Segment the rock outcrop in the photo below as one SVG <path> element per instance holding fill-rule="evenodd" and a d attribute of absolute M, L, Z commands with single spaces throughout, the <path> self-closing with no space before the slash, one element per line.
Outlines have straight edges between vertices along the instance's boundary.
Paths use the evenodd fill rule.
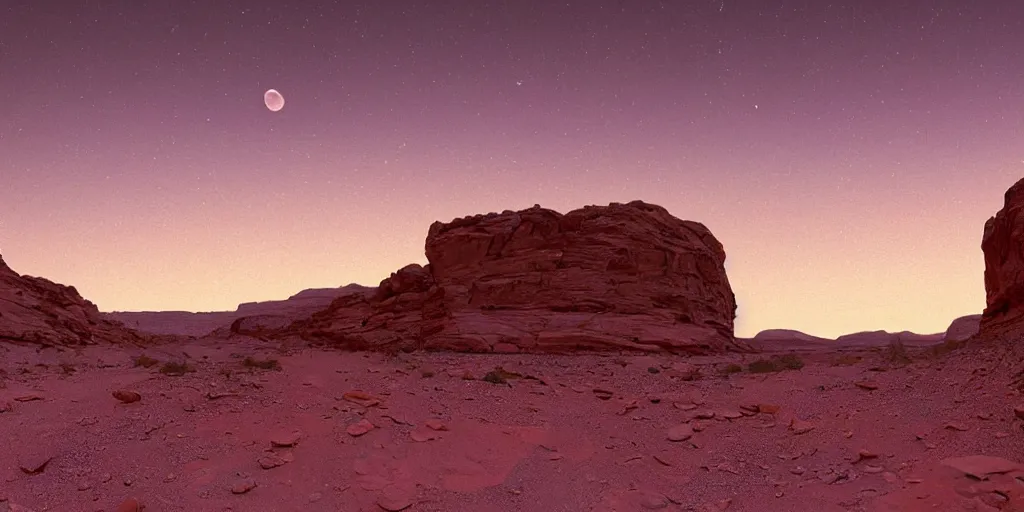
<path fill-rule="evenodd" d="M 143 337 L 119 323 L 104 318 L 93 303 L 83 298 L 74 287 L 58 284 L 42 278 L 20 275 L 9 268 L 0 255 L 0 342 L 23 342 L 51 346 L 73 346 L 102 343 L 136 343 L 144 341 Z"/>
<path fill-rule="evenodd" d="M 914 333 L 909 331 L 891 332 L 881 330 L 876 331 L 866 331 L 848 334 L 837 337 L 836 342 L 839 345 L 850 346 L 885 346 L 896 343 L 908 345 L 930 345 L 938 343 L 942 341 L 945 335 L 944 333 L 922 334 Z"/>
<path fill-rule="evenodd" d="M 976 335 L 979 331 L 981 315 L 970 315 L 954 319 L 945 332 L 944 341 L 957 342 L 964 342 Z"/>
<path fill-rule="evenodd" d="M 996 335 L 1008 331 L 1015 332 L 1024 326 L 1024 178 L 1009 188 L 1005 194 L 1003 208 L 986 222 L 981 246 L 983 251 L 985 264 L 984 279 L 986 294 L 986 307 L 983 312 L 980 324 L 980 332 L 983 336 Z"/>
<path fill-rule="evenodd" d="M 661 207 L 636 201 L 626 204 L 590 206 L 563 214 L 540 207 L 457 219 L 449 223 L 436 222 L 430 227 L 425 246 L 428 265 L 407 265 L 383 281 L 373 295 L 350 295 L 336 299 L 329 308 L 285 331 L 302 337 L 356 349 L 416 348 L 479 352 L 533 352 L 616 349 L 697 353 L 748 348 L 732 336 L 736 305 L 724 268 L 725 250 L 704 224 L 676 219 Z"/>
<path fill-rule="evenodd" d="M 348 294 L 364 294 L 374 291 L 371 287 L 350 284 L 339 288 L 306 289 L 284 300 L 242 303 L 233 311 L 200 312 L 170 311 L 108 312 L 105 316 L 143 332 L 168 335 L 203 336 L 211 334 L 226 335 L 233 333 L 253 334 L 268 329 L 278 329 L 286 327 L 296 320 L 305 319 L 329 306 L 336 297 Z"/>

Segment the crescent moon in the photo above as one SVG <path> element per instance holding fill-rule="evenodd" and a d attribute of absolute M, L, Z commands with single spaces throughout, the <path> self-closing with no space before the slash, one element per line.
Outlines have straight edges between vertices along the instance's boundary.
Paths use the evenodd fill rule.
<path fill-rule="evenodd" d="M 275 112 L 279 111 L 284 107 L 285 101 L 282 95 L 276 89 L 268 89 L 264 95 L 264 103 L 269 110 Z"/>

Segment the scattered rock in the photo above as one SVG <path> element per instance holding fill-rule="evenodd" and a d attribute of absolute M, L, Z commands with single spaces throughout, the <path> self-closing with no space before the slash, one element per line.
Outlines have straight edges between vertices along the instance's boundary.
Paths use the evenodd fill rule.
<path fill-rule="evenodd" d="M 602 400 L 607 400 L 611 399 L 615 394 L 611 391 L 599 388 L 594 388 L 592 391 L 594 395 L 598 398 Z"/>
<path fill-rule="evenodd" d="M 43 396 L 39 394 L 32 393 L 32 394 L 23 395 L 15 397 L 14 396 L 14 400 L 18 402 L 24 402 L 39 401 L 43 400 Z"/>
<path fill-rule="evenodd" d="M 945 429 L 957 431 L 967 431 L 970 429 L 962 423 L 956 422 L 949 422 L 944 425 Z"/>
<path fill-rule="evenodd" d="M 794 418 L 790 421 L 789 429 L 796 435 L 801 435 L 811 431 L 816 427 L 810 422 Z"/>
<path fill-rule="evenodd" d="M 258 486 L 255 480 L 250 478 L 240 480 L 235 483 L 230 487 L 230 491 L 234 494 L 245 494 Z"/>
<path fill-rule="evenodd" d="M 424 425 L 428 428 L 432 430 L 439 431 L 449 431 L 448 427 L 439 419 L 434 418 L 430 418 L 424 421 Z"/>
<path fill-rule="evenodd" d="M 380 399 L 362 391 L 351 391 L 343 394 L 343 399 L 345 400 L 367 408 L 376 406 L 380 404 Z"/>
<path fill-rule="evenodd" d="M 144 510 L 144 506 L 135 498 L 128 498 L 121 502 L 116 508 L 116 512 L 141 512 Z"/>
<path fill-rule="evenodd" d="M 758 412 L 766 414 L 774 414 L 778 413 L 781 408 L 779 405 L 769 404 L 758 404 L 757 406 Z"/>
<path fill-rule="evenodd" d="M 1020 470 L 1024 470 L 1024 465 L 1005 459 L 997 457 L 982 455 L 973 455 L 962 457 L 942 459 L 941 464 L 952 468 L 962 472 L 966 475 L 982 480 L 986 480 L 991 475 L 1007 473 Z"/>
<path fill-rule="evenodd" d="M 112 396 L 116 399 L 125 404 L 134 403 L 140 401 L 142 397 L 139 393 L 133 391 L 120 389 L 112 392 Z"/>
<path fill-rule="evenodd" d="M 271 440 L 271 445 L 274 447 L 280 447 L 285 448 L 294 446 L 299 442 L 302 437 L 302 433 L 298 430 L 294 430 L 289 432 L 276 434 Z"/>
<path fill-rule="evenodd" d="M 389 512 L 399 512 L 412 506 L 412 502 L 407 493 L 393 487 L 389 487 L 384 489 L 376 504 L 382 509 Z"/>
<path fill-rule="evenodd" d="M 263 456 L 258 459 L 258 463 L 262 469 L 270 469 L 281 466 L 287 463 L 285 459 L 275 454 L 269 454 Z"/>
<path fill-rule="evenodd" d="M 877 390 L 879 387 L 877 383 L 869 380 L 859 381 L 855 383 L 856 386 L 862 389 L 870 391 Z"/>
<path fill-rule="evenodd" d="M 1014 407 L 1013 408 L 1013 412 L 1015 417 L 1018 419 L 1024 420 L 1024 405 L 1018 405 Z"/>
<path fill-rule="evenodd" d="M 42 473 L 50 461 L 52 460 L 53 456 L 48 454 L 30 454 L 19 458 L 19 468 L 26 474 L 32 475 Z"/>
<path fill-rule="evenodd" d="M 348 426 L 346 432 L 353 437 L 359 437 L 373 430 L 375 427 L 370 421 L 364 418 L 355 423 Z"/>
<path fill-rule="evenodd" d="M 689 439 L 693 436 L 694 432 L 692 428 L 689 424 L 681 424 L 671 427 L 667 432 L 667 438 L 669 441 L 676 442 L 684 441 Z"/>

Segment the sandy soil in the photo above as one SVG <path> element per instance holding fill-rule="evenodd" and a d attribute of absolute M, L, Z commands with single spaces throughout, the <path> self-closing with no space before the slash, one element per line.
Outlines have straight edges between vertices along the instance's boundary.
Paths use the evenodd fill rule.
<path fill-rule="evenodd" d="M 908 365 L 894 365 L 884 352 L 802 354 L 804 368 L 766 373 L 724 373 L 730 363 L 744 366 L 765 354 L 685 359 L 666 356 L 609 355 L 549 356 L 427 354 L 380 355 L 282 347 L 253 341 L 197 340 L 184 345 L 121 349 L 92 347 L 76 352 L 3 344 L 0 353 L 0 510 L 113 511 L 152 511 L 569 511 L 805 511 L 1024 510 L 1024 470 L 1008 461 L 1024 461 L 1023 399 L 1013 380 L 1023 367 L 1020 356 L 1002 350 L 971 347 L 940 357 L 914 352 Z M 178 377 L 132 364 L 142 353 L 162 361 L 185 361 L 192 369 Z M 245 357 L 279 361 L 280 370 L 246 367 Z M 974 455 L 1001 457 L 951 460 Z"/>

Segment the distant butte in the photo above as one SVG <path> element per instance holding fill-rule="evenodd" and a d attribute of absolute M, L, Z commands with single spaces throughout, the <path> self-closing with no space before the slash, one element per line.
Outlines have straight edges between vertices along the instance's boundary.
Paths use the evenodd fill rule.
<path fill-rule="evenodd" d="M 726 255 L 722 245 L 703 224 L 678 219 L 659 206 L 637 201 L 602 206 L 589 206 L 563 214 L 537 206 L 528 209 L 461 218 L 448 223 L 434 222 L 424 244 L 428 265 L 407 265 L 382 282 L 373 295 L 340 296 L 330 307 L 309 319 L 265 335 L 294 336 L 348 349 L 404 350 L 426 349 L 477 352 L 559 352 L 581 350 L 619 350 L 662 351 L 693 354 L 749 349 L 733 337 L 736 302 L 724 268 Z"/>

